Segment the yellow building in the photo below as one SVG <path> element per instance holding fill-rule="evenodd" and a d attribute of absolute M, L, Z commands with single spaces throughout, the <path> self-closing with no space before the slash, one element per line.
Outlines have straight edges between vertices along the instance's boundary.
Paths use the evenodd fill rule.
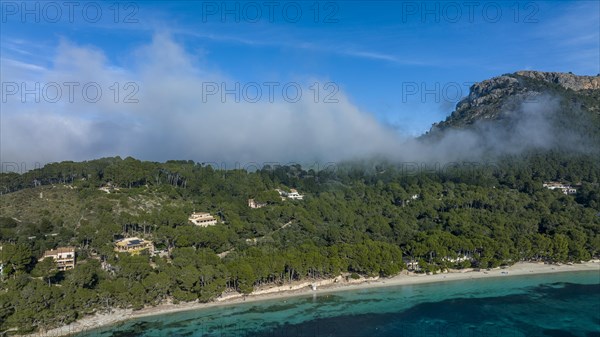
<path fill-rule="evenodd" d="M 123 252 L 132 254 L 136 255 L 145 250 L 147 250 L 151 253 L 153 253 L 154 247 L 152 241 L 141 239 L 136 237 L 132 237 L 116 241 L 114 251 L 119 253 Z"/>
<path fill-rule="evenodd" d="M 217 221 L 210 213 L 199 212 L 195 212 L 190 215 L 189 220 L 189 221 L 198 226 L 202 226 L 205 227 L 209 226 L 214 225 L 218 222 Z"/>
<path fill-rule="evenodd" d="M 59 271 L 63 271 L 73 269 L 75 266 L 75 248 L 71 247 L 60 247 L 55 250 L 50 250 L 46 251 L 40 261 L 46 258 L 52 258 L 57 263 L 57 267 Z"/>

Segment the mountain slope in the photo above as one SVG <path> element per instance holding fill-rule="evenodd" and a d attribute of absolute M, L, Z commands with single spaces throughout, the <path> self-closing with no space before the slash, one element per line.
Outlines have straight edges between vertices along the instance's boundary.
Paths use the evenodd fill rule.
<path fill-rule="evenodd" d="M 529 71 L 520 71 L 512 74 L 507 74 L 482 81 L 471 86 L 469 95 L 458 103 L 454 112 L 444 121 L 433 125 L 431 132 L 441 131 L 451 128 L 463 128 L 483 120 L 500 120 L 506 118 L 508 112 L 515 111 L 520 104 L 534 102 L 543 95 L 554 97 L 560 100 L 562 110 L 580 110 L 586 113 L 590 118 L 596 122 L 595 126 L 599 126 L 600 104 L 600 76 L 581 76 L 565 73 Z"/>
<path fill-rule="evenodd" d="M 531 153 L 543 153 L 549 151 L 558 151 L 564 155 L 574 154 L 597 157 L 600 153 L 600 76 L 579 76 L 571 74 L 528 71 L 522 71 L 511 74 L 506 74 L 474 84 L 471 88 L 469 95 L 458 103 L 454 112 L 445 120 L 432 126 L 431 130 L 418 139 L 426 146 L 448 160 L 497 160 L 508 155 L 521 155 Z"/>

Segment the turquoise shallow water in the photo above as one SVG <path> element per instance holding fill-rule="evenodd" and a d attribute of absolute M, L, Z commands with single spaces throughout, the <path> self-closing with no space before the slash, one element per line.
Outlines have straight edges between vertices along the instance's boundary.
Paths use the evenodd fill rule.
<path fill-rule="evenodd" d="M 596 272 L 576 272 L 447 282 L 407 286 L 399 286 L 308 295 L 289 299 L 249 303 L 137 319 L 115 326 L 80 334 L 76 337 L 187 336 L 191 337 L 210 336 L 263 336 L 267 337 L 302 336 L 394 336 L 469 336 L 562 336 L 600 337 L 600 274 Z"/>

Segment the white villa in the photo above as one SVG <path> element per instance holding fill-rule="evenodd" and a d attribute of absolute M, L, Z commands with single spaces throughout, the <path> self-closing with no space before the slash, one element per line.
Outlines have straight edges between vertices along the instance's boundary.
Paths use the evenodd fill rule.
<path fill-rule="evenodd" d="M 454 263 L 460 263 L 466 261 L 471 261 L 473 260 L 470 256 L 464 255 L 454 258 L 452 257 L 444 257 L 443 260 L 448 261 Z"/>
<path fill-rule="evenodd" d="M 406 265 L 408 270 L 416 271 L 420 271 L 420 268 L 419 263 L 417 260 L 406 258 L 404 258 L 403 261 Z"/>
<path fill-rule="evenodd" d="M 74 269 L 75 265 L 75 248 L 71 247 L 60 247 L 55 250 L 51 250 L 45 251 L 44 256 L 38 260 L 40 261 L 46 258 L 51 258 L 57 263 L 57 267 L 59 271 L 63 271 L 67 270 Z"/>
<path fill-rule="evenodd" d="M 572 187 L 573 186 L 563 184 L 558 182 L 545 182 L 547 183 L 543 183 L 543 187 L 552 190 L 558 189 L 562 191 L 563 194 L 568 195 L 576 194 L 577 193 L 577 189 Z"/>
<path fill-rule="evenodd" d="M 209 213 L 203 212 L 195 212 L 190 215 L 189 220 L 189 221 L 198 226 L 206 227 L 209 226 L 215 225 L 217 224 L 217 220 Z"/>
<path fill-rule="evenodd" d="M 288 192 L 287 198 L 295 200 L 303 200 L 303 195 L 299 194 L 297 190 L 293 189 L 292 188 L 289 194 Z"/>
<path fill-rule="evenodd" d="M 299 194 L 297 190 L 295 189 L 290 189 L 290 192 L 288 192 L 278 189 L 275 190 L 280 194 L 280 195 L 283 201 L 286 198 L 294 200 L 303 200 L 304 195 Z"/>

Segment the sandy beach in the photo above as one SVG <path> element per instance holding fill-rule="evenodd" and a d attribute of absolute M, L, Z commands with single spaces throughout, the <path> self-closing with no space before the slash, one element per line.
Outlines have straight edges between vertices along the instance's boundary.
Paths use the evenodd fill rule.
<path fill-rule="evenodd" d="M 63 327 L 27 336 L 64 336 L 111 325 L 131 319 L 206 308 L 275 299 L 281 299 L 315 293 L 325 293 L 378 287 L 421 284 L 425 283 L 513 276 L 580 271 L 597 271 L 600 278 L 600 260 L 594 260 L 585 263 L 560 265 L 528 262 L 522 262 L 503 269 L 499 268 L 477 271 L 469 270 L 453 270 L 443 273 L 431 275 L 417 274 L 404 272 L 392 278 L 380 278 L 362 279 L 347 281 L 341 277 L 326 280 L 294 282 L 290 285 L 262 288 L 247 296 L 235 293 L 223 296 L 213 302 L 207 303 L 192 302 L 175 304 L 168 303 L 135 311 L 128 309 L 115 309 L 110 313 L 102 313 L 86 317 Z M 316 291 L 311 287 L 316 284 Z"/>

